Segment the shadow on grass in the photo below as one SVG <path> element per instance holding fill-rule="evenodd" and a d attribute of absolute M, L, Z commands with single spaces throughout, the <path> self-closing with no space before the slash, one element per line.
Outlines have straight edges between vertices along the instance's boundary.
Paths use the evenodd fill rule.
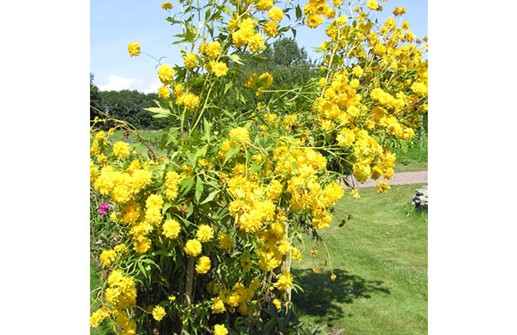
<path fill-rule="evenodd" d="M 355 299 L 362 298 L 371 298 L 371 295 L 379 293 L 386 294 L 390 294 L 390 290 L 383 286 L 383 282 L 378 280 L 367 280 L 359 276 L 350 274 L 346 271 L 335 268 L 334 272 L 337 278 L 334 282 L 330 280 L 330 274 L 313 273 L 312 269 L 293 269 L 292 272 L 304 292 L 293 293 L 292 300 L 299 313 L 312 316 L 323 317 L 329 321 L 344 318 L 343 304 L 351 304 Z"/>

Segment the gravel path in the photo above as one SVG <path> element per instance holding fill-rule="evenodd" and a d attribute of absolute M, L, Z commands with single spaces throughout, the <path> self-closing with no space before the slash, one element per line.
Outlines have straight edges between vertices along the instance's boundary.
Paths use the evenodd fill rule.
<path fill-rule="evenodd" d="M 415 184 L 422 183 L 427 183 L 428 171 L 418 171 L 414 172 L 403 172 L 395 173 L 392 178 L 388 181 L 390 185 Z M 380 180 L 385 180 L 381 178 L 377 180 L 367 180 L 365 183 L 361 184 L 354 180 L 353 181 L 357 188 L 375 187 Z"/>

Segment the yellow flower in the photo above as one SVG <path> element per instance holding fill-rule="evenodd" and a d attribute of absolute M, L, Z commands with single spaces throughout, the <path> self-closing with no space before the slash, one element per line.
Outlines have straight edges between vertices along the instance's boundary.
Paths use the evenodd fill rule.
<path fill-rule="evenodd" d="M 170 91 L 168 87 L 164 86 L 161 86 L 158 90 L 158 94 L 162 99 L 166 100 L 168 99 L 170 95 Z"/>
<path fill-rule="evenodd" d="M 173 8 L 173 5 L 169 2 L 164 2 L 161 4 L 161 8 L 165 10 L 169 10 Z"/>
<path fill-rule="evenodd" d="M 259 0 L 256 4 L 257 9 L 261 11 L 269 10 L 273 5 L 274 4 L 274 0 Z"/>
<path fill-rule="evenodd" d="M 248 42 L 248 46 L 250 50 L 250 51 L 255 52 L 262 50 L 265 46 L 264 37 L 260 34 L 257 33 L 250 36 L 247 42 Z"/>
<path fill-rule="evenodd" d="M 263 27 L 263 30 L 266 35 L 270 37 L 276 37 L 274 36 L 278 35 L 278 25 L 276 22 L 270 21 L 268 22 L 266 22 Z"/>
<path fill-rule="evenodd" d="M 278 7 L 272 7 L 268 12 L 268 16 L 272 21 L 277 23 L 281 21 L 283 18 L 284 14 L 282 10 Z"/>
<path fill-rule="evenodd" d="M 199 255 L 202 251 L 202 243 L 195 239 L 191 239 L 187 241 L 184 248 L 185 253 L 190 256 L 195 257 Z"/>
<path fill-rule="evenodd" d="M 158 76 L 163 85 L 167 85 L 171 83 L 172 82 L 175 71 L 171 66 L 165 64 L 161 64 L 158 70 Z"/>
<path fill-rule="evenodd" d="M 334 281 L 338 278 L 337 277 L 333 272 L 330 277 L 331 281 Z"/>
<path fill-rule="evenodd" d="M 361 197 L 359 190 L 359 189 L 356 188 L 350 191 L 350 195 L 352 195 L 354 199 L 360 199 Z"/>
<path fill-rule="evenodd" d="M 311 14 L 307 16 L 306 21 L 307 26 L 314 29 L 315 28 L 316 28 L 321 24 L 322 24 L 324 20 L 322 16 L 313 14 Z"/>
<path fill-rule="evenodd" d="M 279 276 L 277 281 L 273 286 L 277 288 L 282 291 L 285 291 L 292 286 L 292 276 L 290 272 L 286 271 L 282 271 L 282 272 Z"/>
<path fill-rule="evenodd" d="M 110 249 L 111 250 L 103 250 L 99 256 L 101 265 L 104 267 L 109 267 L 116 258 L 116 253 L 115 251 Z"/>
<path fill-rule="evenodd" d="M 198 259 L 198 260 L 195 267 L 196 272 L 200 274 L 205 274 L 209 271 L 211 267 L 211 263 L 210 258 L 206 256 L 203 256 Z"/>
<path fill-rule="evenodd" d="M 105 307 L 101 307 L 101 308 L 94 312 L 90 317 L 90 327 L 95 328 L 99 325 L 102 321 L 110 316 L 109 309 L 108 311 Z"/>
<path fill-rule="evenodd" d="M 248 144 L 250 143 L 249 132 L 246 128 L 240 127 L 236 127 L 238 128 L 231 129 L 230 132 L 230 139 L 242 144 Z"/>
<path fill-rule="evenodd" d="M 198 227 L 198 230 L 196 234 L 196 238 L 199 242 L 203 243 L 207 242 L 213 238 L 214 237 L 214 233 L 213 228 L 207 225 L 203 224 Z"/>
<path fill-rule="evenodd" d="M 189 93 L 182 96 L 182 104 L 185 105 L 186 108 L 190 110 L 194 109 L 199 106 L 200 100 L 198 96 L 192 93 Z"/>
<path fill-rule="evenodd" d="M 208 72 L 213 73 L 218 77 L 221 77 L 226 75 L 228 71 L 228 68 L 226 64 L 222 62 L 211 61 L 207 64 L 207 68 Z"/>
<path fill-rule="evenodd" d="M 376 10 L 380 7 L 376 0 L 368 0 L 366 4 L 368 8 L 372 10 Z"/>
<path fill-rule="evenodd" d="M 191 69 L 197 66 L 198 64 L 198 60 L 195 54 L 191 53 L 188 53 L 184 58 L 184 63 L 186 68 Z"/>
<path fill-rule="evenodd" d="M 224 303 L 222 299 L 218 297 L 214 298 L 212 298 L 212 302 L 211 309 L 213 314 L 216 314 L 223 313 L 226 309 L 224 305 Z"/>
<path fill-rule="evenodd" d="M 228 330 L 227 329 L 224 325 L 218 324 L 217 323 L 214 327 L 214 330 L 213 335 L 226 335 L 228 334 Z"/>
<path fill-rule="evenodd" d="M 393 11 L 393 15 L 397 16 L 401 16 L 401 15 L 405 14 L 406 10 L 406 8 L 402 7 L 395 7 Z"/>
<path fill-rule="evenodd" d="M 166 314 L 165 309 L 161 306 L 155 306 L 152 311 L 152 315 L 155 320 L 160 321 L 161 321 Z"/>
<path fill-rule="evenodd" d="M 281 309 L 281 302 L 280 300 L 275 298 L 272 302 L 276 309 L 279 310 Z"/>
<path fill-rule="evenodd" d="M 293 259 L 298 260 L 296 261 L 300 261 L 302 258 L 302 254 L 300 250 L 296 248 L 292 248 L 292 255 Z"/>
<path fill-rule="evenodd" d="M 163 227 L 163 235 L 164 235 L 168 238 L 172 239 L 176 239 L 178 237 L 181 230 L 181 226 L 180 225 L 176 220 L 172 219 L 169 219 L 164 222 Z"/>
<path fill-rule="evenodd" d="M 257 74 L 256 73 L 252 73 L 247 79 L 244 84 L 245 87 L 250 88 L 254 87 L 256 85 L 258 78 Z"/>
<path fill-rule="evenodd" d="M 233 240 L 230 234 L 229 234 L 221 232 L 218 235 L 219 244 L 219 248 L 223 249 L 224 250 L 228 250 L 232 248 L 233 244 Z"/>
<path fill-rule="evenodd" d="M 222 51 L 222 47 L 220 43 L 216 41 L 200 45 L 200 52 L 204 55 L 212 59 L 216 59 L 221 55 Z"/>
<path fill-rule="evenodd" d="M 419 96 L 423 96 L 427 95 L 428 91 L 427 85 L 423 84 L 425 83 L 417 82 L 416 82 L 411 85 L 411 89 L 415 94 Z"/>
<path fill-rule="evenodd" d="M 117 157 L 122 158 L 129 156 L 131 148 L 129 144 L 125 142 L 119 141 L 113 145 L 113 152 Z"/>
<path fill-rule="evenodd" d="M 390 186 L 388 182 L 383 181 L 379 181 L 377 185 L 377 193 L 383 193 L 390 189 Z"/>
<path fill-rule="evenodd" d="M 131 57 L 140 55 L 141 50 L 140 43 L 136 42 L 132 42 L 128 44 L 128 50 L 129 54 Z"/>

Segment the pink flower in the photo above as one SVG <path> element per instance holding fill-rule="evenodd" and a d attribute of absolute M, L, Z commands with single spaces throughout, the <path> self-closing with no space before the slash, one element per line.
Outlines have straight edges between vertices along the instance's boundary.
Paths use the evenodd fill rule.
<path fill-rule="evenodd" d="M 98 214 L 105 215 L 110 211 L 113 211 L 113 204 L 110 202 L 103 202 L 99 205 L 99 209 L 97 212 Z"/>

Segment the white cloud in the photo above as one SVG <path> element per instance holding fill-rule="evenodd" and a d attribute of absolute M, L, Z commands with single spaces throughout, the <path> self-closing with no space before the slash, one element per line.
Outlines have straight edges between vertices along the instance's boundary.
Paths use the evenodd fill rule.
<path fill-rule="evenodd" d="M 138 91 L 142 91 L 141 92 L 146 94 L 151 93 L 157 93 L 159 86 L 160 88 L 163 84 L 159 81 L 153 81 L 149 86 L 149 88 L 141 90 Z"/>
<path fill-rule="evenodd" d="M 99 90 L 104 91 L 111 91 L 130 90 L 137 89 L 132 85 L 138 84 L 139 82 L 140 81 L 134 78 L 127 78 L 121 77 L 114 75 L 109 75 L 108 78 L 108 83 L 104 85 L 98 85 Z"/>

